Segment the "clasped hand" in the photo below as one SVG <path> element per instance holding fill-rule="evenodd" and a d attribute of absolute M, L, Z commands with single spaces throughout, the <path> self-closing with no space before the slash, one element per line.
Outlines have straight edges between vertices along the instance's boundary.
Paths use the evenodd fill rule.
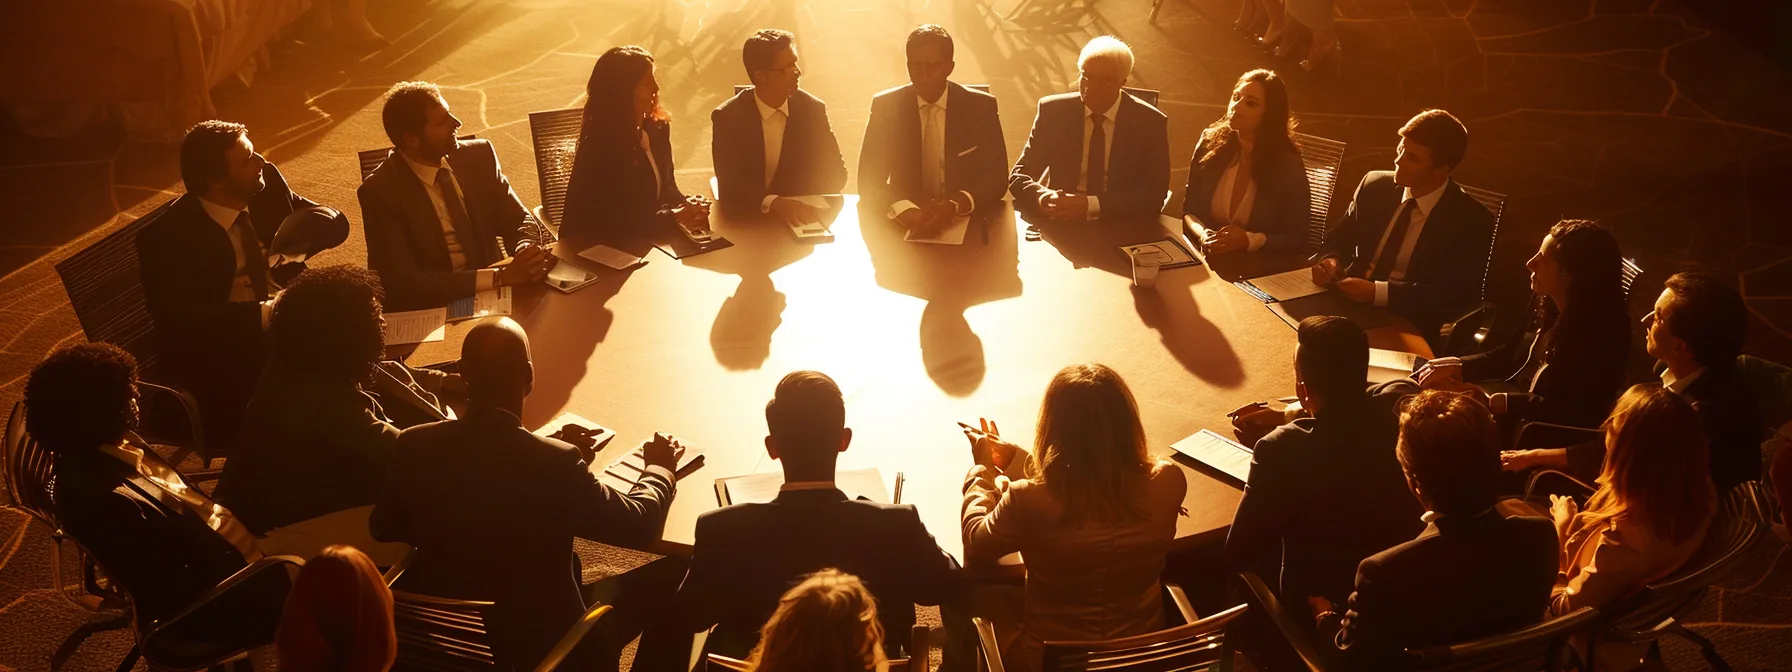
<path fill-rule="evenodd" d="M 1341 276 L 1337 259 L 1329 257 L 1319 261 L 1311 267 L 1312 281 L 1316 285 L 1334 287 L 1348 298 L 1359 303 L 1372 303 L 1375 299 L 1375 286 L 1373 282 L 1360 278 Z"/>
<path fill-rule="evenodd" d="M 530 244 L 518 249 L 515 255 L 505 264 L 497 267 L 497 284 L 512 286 L 541 281 L 545 278 L 556 260 L 542 245 Z"/>
<path fill-rule="evenodd" d="M 1040 205 L 1043 212 L 1048 218 L 1055 220 L 1086 220 L 1089 206 L 1088 196 L 1066 191 L 1048 191 L 1040 200 Z"/>
<path fill-rule="evenodd" d="M 934 233 L 949 226 L 957 215 L 957 206 L 953 201 L 941 199 L 925 203 L 915 208 L 906 210 L 897 216 L 897 221 L 905 228 L 917 234 L 926 235 Z"/>
<path fill-rule="evenodd" d="M 709 202 L 700 196 L 693 195 L 687 198 L 684 203 L 674 208 L 672 212 L 678 225 L 687 230 L 694 231 L 706 231 L 709 227 L 709 218 L 711 210 Z"/>
<path fill-rule="evenodd" d="M 1209 252 L 1222 254 L 1249 249 L 1249 235 L 1243 228 L 1235 225 L 1227 225 L 1217 229 L 1204 229 L 1202 244 Z"/>

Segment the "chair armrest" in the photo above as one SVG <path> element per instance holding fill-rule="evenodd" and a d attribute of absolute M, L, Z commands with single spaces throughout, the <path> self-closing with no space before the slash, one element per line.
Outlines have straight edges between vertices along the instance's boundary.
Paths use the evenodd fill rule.
<path fill-rule="evenodd" d="M 1439 340 L 1444 346 L 1440 356 L 1452 356 L 1464 354 L 1470 354 L 1484 350 L 1491 335 L 1491 331 L 1497 316 L 1497 304 L 1483 301 L 1480 305 L 1457 319 L 1444 323 L 1439 330 Z"/>
<path fill-rule="evenodd" d="M 546 217 L 545 205 L 538 205 L 530 211 L 536 233 L 536 243 L 549 244 L 557 241 L 557 226 Z"/>
<path fill-rule="evenodd" d="M 1000 646 L 995 634 L 993 624 L 983 618 L 973 617 L 972 622 L 978 635 L 979 641 L 988 672 L 1005 672 L 1001 656 Z"/>
<path fill-rule="evenodd" d="M 1183 619 L 1185 624 L 1198 622 L 1199 617 L 1184 589 L 1179 584 L 1165 582 L 1163 586 Z"/>
<path fill-rule="evenodd" d="M 550 672 L 556 668 L 590 632 L 600 618 L 611 611 L 613 606 L 600 604 L 587 611 L 560 639 L 541 662 L 534 668 L 536 672 Z"/>
<path fill-rule="evenodd" d="M 907 653 L 910 661 L 908 669 L 912 672 L 928 672 L 930 663 L 930 652 L 931 648 L 928 641 L 929 629 L 926 625 L 918 623 L 912 625 Z"/>
<path fill-rule="evenodd" d="M 1324 661 L 1315 645 L 1307 639 L 1304 631 L 1289 612 L 1282 606 L 1278 598 L 1254 572 L 1244 572 L 1238 575 L 1251 593 L 1251 597 L 1261 608 L 1280 633 L 1283 639 L 1296 653 L 1310 672 L 1323 672 L 1327 669 Z"/>
<path fill-rule="evenodd" d="M 414 562 L 419 552 L 417 548 L 412 547 L 395 563 L 383 574 L 382 579 L 389 589 L 403 575 Z"/>
<path fill-rule="evenodd" d="M 153 421 L 166 416 L 159 413 L 143 413 L 145 423 L 135 430 L 148 441 L 155 442 L 158 438 L 167 440 L 205 459 L 209 458 L 205 440 L 201 410 L 194 396 L 188 391 L 177 385 L 164 385 L 140 380 L 136 383 L 144 406 L 179 409 L 183 426 L 170 428 L 156 425 Z M 172 430 L 173 436 L 168 432 L 163 429 Z"/>
<path fill-rule="evenodd" d="M 305 561 L 301 557 L 288 555 L 266 556 L 246 566 L 210 589 L 174 615 L 155 624 L 145 636 L 146 640 L 176 623 L 202 609 L 232 590 L 272 568 L 284 570 L 289 566 L 293 568 L 302 568 Z"/>
<path fill-rule="evenodd" d="M 1593 485 L 1585 482 L 1566 472 L 1553 469 L 1539 469 L 1530 476 L 1527 480 L 1522 499 L 1526 501 L 1533 501 L 1533 495 L 1537 485 L 1542 479 L 1551 477 L 1563 479 L 1585 490 L 1585 496 L 1591 496 L 1598 489 Z"/>

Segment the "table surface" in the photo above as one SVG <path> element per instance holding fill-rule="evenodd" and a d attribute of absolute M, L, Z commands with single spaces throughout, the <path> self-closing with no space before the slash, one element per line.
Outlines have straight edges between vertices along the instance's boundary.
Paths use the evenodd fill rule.
<path fill-rule="evenodd" d="M 537 378 L 522 420 L 534 428 L 569 410 L 613 429 L 620 435 L 593 462 L 597 471 L 659 431 L 673 434 L 705 453 L 705 465 L 679 482 L 660 552 L 688 552 L 697 516 L 718 506 L 712 484 L 717 478 L 780 470 L 764 452 L 764 405 L 785 373 L 805 368 L 825 372 L 841 385 L 853 439 L 837 468 L 877 467 L 888 485 L 904 472 L 903 502 L 913 504 L 943 549 L 962 560 L 959 520 L 961 480 L 972 463 L 967 441 L 955 422 L 999 421 L 1004 438 L 1030 449 L 1044 388 L 1058 369 L 1078 362 L 1102 362 L 1120 373 L 1134 392 L 1153 453 L 1168 457 L 1170 444 L 1207 427 L 1231 436 L 1225 413 L 1246 403 L 1292 394 L 1295 332 L 1257 301 L 1205 266 L 1162 271 L 1152 289 L 1131 288 L 1130 266 L 1116 246 L 1163 239 L 1177 221 L 1045 223 L 1045 241 L 1024 241 L 1025 221 L 1006 208 L 972 224 L 962 247 L 908 243 L 898 227 L 878 213 L 861 213 L 851 195 L 828 244 L 799 243 L 776 221 L 730 221 L 717 212 L 713 227 L 735 246 L 680 260 L 652 251 L 645 266 L 620 274 L 580 259 L 580 266 L 607 273 L 602 281 L 567 295 L 544 287 L 517 293 L 515 317 L 529 332 Z M 1188 459 L 1177 459 L 1190 483 L 1177 541 L 1189 545 L 1223 538 L 1243 487 Z M 1425 344 L 1404 324 L 1370 332 L 1373 346 L 1429 354 Z M 447 341 L 420 346 L 409 357 L 414 364 L 452 359 L 469 323 L 452 325 Z M 1252 271 L 1281 270 L 1300 261 L 1254 259 Z M 565 240 L 556 253 L 569 260 L 590 241 Z M 1225 274 L 1231 260 L 1214 259 Z"/>

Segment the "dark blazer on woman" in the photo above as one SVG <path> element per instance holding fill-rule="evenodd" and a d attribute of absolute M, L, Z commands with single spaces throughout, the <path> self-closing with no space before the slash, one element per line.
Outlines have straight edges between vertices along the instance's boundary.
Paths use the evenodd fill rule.
<path fill-rule="evenodd" d="M 1262 250 L 1298 249 L 1306 244 L 1309 227 L 1310 190 L 1304 165 L 1298 151 L 1291 145 L 1280 149 L 1265 145 L 1252 158 L 1266 166 L 1269 179 L 1257 184 L 1249 220 L 1243 226 L 1246 230 L 1268 236 Z M 1191 156 L 1184 196 L 1184 213 L 1216 228 L 1221 224 L 1213 221 L 1212 202 L 1224 172 L 1240 151 L 1236 140 L 1228 143 L 1210 160 L 1203 165 L 1201 158 L 1209 149 L 1204 137 L 1196 146 Z"/>
<path fill-rule="evenodd" d="M 1493 350 L 1461 357 L 1464 381 L 1484 381 L 1514 377 L 1513 383 L 1527 390 L 1523 393 L 1508 393 L 1506 417 L 1517 420 L 1544 422 L 1596 429 L 1603 422 L 1626 387 L 1625 370 L 1629 353 L 1630 338 L 1628 318 L 1620 316 L 1601 326 L 1602 335 L 1581 345 L 1559 344 L 1552 353 L 1549 349 L 1550 325 L 1543 322 L 1543 316 L 1534 313 L 1529 325 L 1518 333 L 1539 331 L 1536 344 L 1527 352 L 1517 336 Z"/>
<path fill-rule="evenodd" d="M 668 123 L 648 124 L 645 129 L 653 161 L 649 162 L 647 154 L 633 143 L 622 153 L 613 153 L 582 141 L 576 153 L 573 170 L 568 183 L 560 234 L 577 242 L 634 239 L 651 234 L 652 230 L 675 224 L 672 209 L 683 203 L 685 196 L 675 184 Z M 656 164 L 658 171 L 657 187 L 654 172 Z"/>

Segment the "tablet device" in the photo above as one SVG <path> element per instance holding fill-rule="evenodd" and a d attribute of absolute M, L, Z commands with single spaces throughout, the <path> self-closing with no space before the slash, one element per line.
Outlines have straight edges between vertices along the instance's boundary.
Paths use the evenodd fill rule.
<path fill-rule="evenodd" d="M 575 291 L 598 280 L 597 275 L 564 260 L 556 259 L 543 282 L 553 288 L 568 293 Z"/>

